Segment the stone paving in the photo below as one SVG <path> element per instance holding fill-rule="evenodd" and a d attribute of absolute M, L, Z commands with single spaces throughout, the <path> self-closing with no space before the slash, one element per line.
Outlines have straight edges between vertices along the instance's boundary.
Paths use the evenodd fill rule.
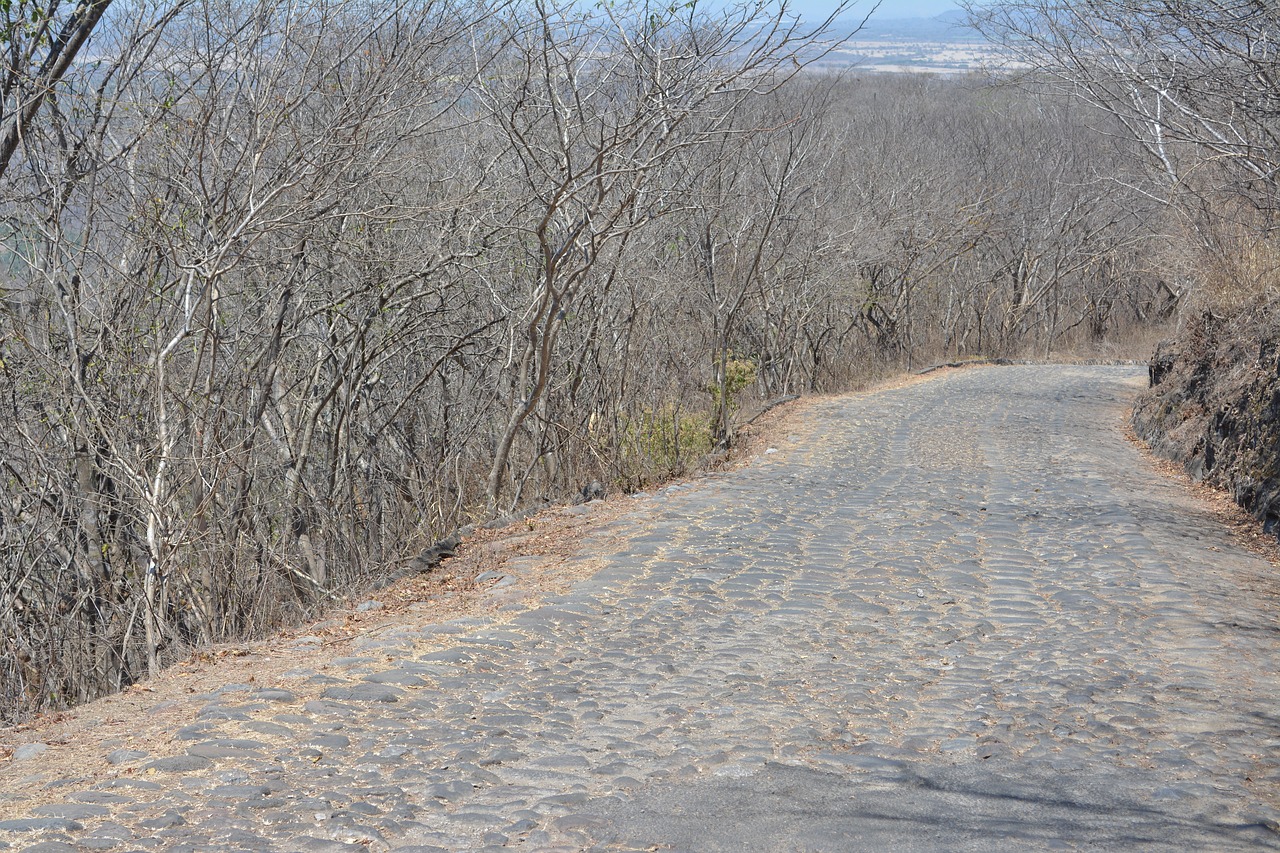
<path fill-rule="evenodd" d="M 904 388 L 822 402 L 798 433 L 743 470 L 634 497 L 634 510 L 581 543 L 582 553 L 605 557 L 604 570 L 548 604 L 498 626 L 476 618 L 367 636 L 358 655 L 268 686 L 228 685 L 208 700 L 196 722 L 175 733 L 186 750 L 158 759 L 134 750 L 110 753 L 121 775 L 83 788 L 70 780 L 51 804 L 0 816 L 0 847 L 34 851 L 823 850 L 1280 849 L 1280 604 L 1272 566 L 1242 550 L 1179 486 L 1160 478 L 1122 437 L 1120 426 L 1143 373 L 1118 367 L 1001 367 L 964 371 Z M 490 594 L 499 598 L 520 584 L 518 566 Z M 301 684 L 324 688 L 318 699 L 298 700 Z"/>

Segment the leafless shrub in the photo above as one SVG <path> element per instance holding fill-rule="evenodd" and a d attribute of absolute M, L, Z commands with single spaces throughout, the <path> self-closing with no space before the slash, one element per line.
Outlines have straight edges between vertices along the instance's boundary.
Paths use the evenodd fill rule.
<path fill-rule="evenodd" d="M 1055 348 L 1160 316 L 1169 297 L 1146 268 L 1152 226 L 1142 193 L 1123 195 L 1101 177 L 1121 156 L 1086 131 L 1081 104 L 1054 96 L 994 92 L 967 80 L 825 76 L 800 70 L 839 36 L 831 22 L 805 29 L 776 6 L 491 5 L 432 0 L 191 1 L 174 6 L 112 5 L 94 25 L 93 36 L 28 121 L 3 174 L 0 322 L 0 544 L 0 716 L 9 719 L 125 686 L 197 645 L 259 633 L 319 608 L 460 525 L 520 505 L 574 494 L 593 479 L 631 488 L 695 465 L 759 404 L 804 391 L 837 389 L 866 374 L 957 355 Z"/>

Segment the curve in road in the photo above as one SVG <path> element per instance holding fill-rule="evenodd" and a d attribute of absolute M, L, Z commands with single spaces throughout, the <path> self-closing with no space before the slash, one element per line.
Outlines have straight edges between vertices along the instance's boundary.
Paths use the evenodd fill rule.
<path fill-rule="evenodd" d="M 363 656 L 339 662 L 341 675 L 298 672 L 300 680 L 327 679 L 323 698 L 290 704 L 288 685 L 220 698 L 196 724 L 174 734 L 190 743 L 187 754 L 0 822 L 0 839 L 79 849 L 252 850 L 984 850 L 1280 849 L 1279 601 L 1272 566 L 1245 551 L 1179 486 L 1154 473 L 1122 435 L 1123 419 L 1144 374 L 1117 367 L 1001 367 L 957 372 L 909 387 L 821 402 L 789 440 L 745 469 L 635 498 L 635 509 L 580 544 L 606 568 L 565 595 L 500 626 L 470 620 L 370 637 Z M 424 654 L 423 644 L 444 636 L 451 648 Z"/>

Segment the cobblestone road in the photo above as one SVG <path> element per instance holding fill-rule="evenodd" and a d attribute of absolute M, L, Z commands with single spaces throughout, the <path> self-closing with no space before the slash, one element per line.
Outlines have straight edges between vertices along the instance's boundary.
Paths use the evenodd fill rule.
<path fill-rule="evenodd" d="M 1280 630 L 1272 567 L 1239 549 L 1182 488 L 1155 475 L 1121 436 L 1121 423 L 1143 376 L 1132 368 L 1004 367 L 965 371 L 904 388 L 820 403 L 801 431 L 745 469 L 633 499 L 636 509 L 581 545 L 588 554 L 612 542 L 603 571 L 549 604 L 496 627 L 476 619 L 368 637 L 362 654 L 324 675 L 306 669 L 267 689 L 228 685 L 178 737 L 189 745 L 184 756 L 112 755 L 129 772 L 87 788 L 69 784 L 56 803 L 0 817 L 0 838 L 19 850 L 70 850 L 781 850 L 1280 849 Z M 299 702 L 296 684 L 325 681 L 323 698 Z"/>

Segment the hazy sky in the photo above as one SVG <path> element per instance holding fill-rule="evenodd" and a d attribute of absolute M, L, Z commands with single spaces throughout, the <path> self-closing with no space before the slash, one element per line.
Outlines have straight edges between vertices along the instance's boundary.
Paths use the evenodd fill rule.
<path fill-rule="evenodd" d="M 879 8 L 875 13 L 875 17 L 886 18 L 913 17 L 929 17 L 957 7 L 955 0 L 882 0 Z M 837 4 L 828 0 L 793 0 L 793 10 L 807 18 L 815 18 L 829 12 Z M 860 0 L 853 10 L 854 13 L 871 9 L 875 0 Z"/>

